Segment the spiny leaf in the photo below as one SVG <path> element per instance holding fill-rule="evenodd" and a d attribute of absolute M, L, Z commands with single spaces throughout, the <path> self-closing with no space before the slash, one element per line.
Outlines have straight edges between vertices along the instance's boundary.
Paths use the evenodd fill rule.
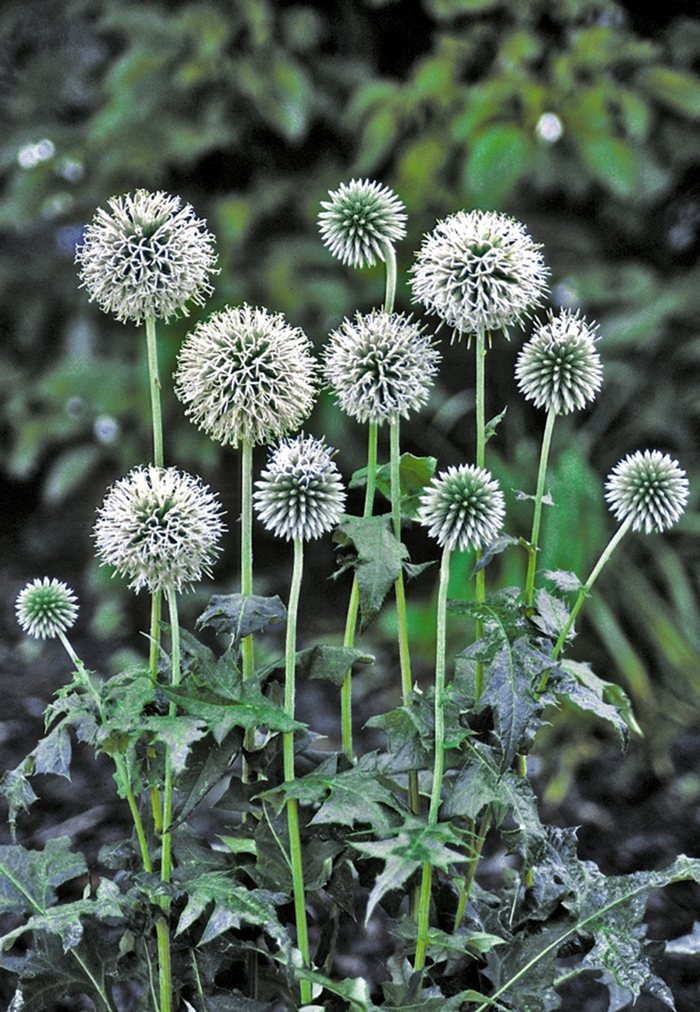
<path fill-rule="evenodd" d="M 337 686 L 341 686 L 344 682 L 346 674 L 355 663 L 369 664 L 374 662 L 374 656 L 366 652 L 355 648 L 323 644 L 317 644 L 296 654 L 296 669 L 300 678 L 317 679 L 326 680 Z"/>
<path fill-rule="evenodd" d="M 83 917 L 97 917 L 101 919 L 120 918 L 123 914 L 120 889 L 111 880 L 103 879 L 99 885 L 94 899 L 87 898 L 51 907 L 44 912 L 31 915 L 23 925 L 5 934 L 0 941 L 2 948 L 8 948 L 25 932 L 52 934 L 60 937 L 64 953 L 76 947 L 82 939 L 84 932 Z"/>
<path fill-rule="evenodd" d="M 352 543 L 356 551 L 355 572 L 357 578 L 363 627 L 367 626 L 378 613 L 386 596 L 392 588 L 401 571 L 404 560 L 408 559 L 407 548 L 394 537 L 389 515 L 368 517 L 346 517 L 338 526 L 333 539 L 341 544 Z"/>
<path fill-rule="evenodd" d="M 559 570 L 548 570 L 543 572 L 543 576 L 553 582 L 558 591 L 565 593 L 572 591 L 579 591 L 582 585 L 578 576 L 574 572 Z"/>
<path fill-rule="evenodd" d="M 208 871 L 194 878 L 189 871 L 184 885 L 187 902 L 178 922 L 175 934 L 180 935 L 190 927 L 212 903 L 214 905 L 198 944 L 204 945 L 230 928 L 239 929 L 243 924 L 261 928 L 272 937 L 284 951 L 289 948 L 289 939 L 278 919 L 276 909 L 285 899 L 284 895 L 261 889 L 249 889 L 239 883 L 226 871 Z"/>
<path fill-rule="evenodd" d="M 376 841 L 353 842 L 353 846 L 359 851 L 372 857 L 384 859 L 384 870 L 377 878 L 367 902 L 366 923 L 370 918 L 375 907 L 385 894 L 401 887 L 408 878 L 425 865 L 446 869 L 457 863 L 467 861 L 469 855 L 464 852 L 462 839 L 446 822 L 431 826 L 419 818 L 407 815 L 403 825 L 388 838 Z"/>
<path fill-rule="evenodd" d="M 32 753 L 35 763 L 35 773 L 49 773 L 70 779 L 70 765 L 72 752 L 70 735 L 65 725 L 61 723 L 38 743 Z"/>
<path fill-rule="evenodd" d="M 150 733 L 154 741 L 162 741 L 169 750 L 173 774 L 177 776 L 184 771 L 192 744 L 204 737 L 207 732 L 206 724 L 199 718 L 180 714 L 153 715 L 144 720 L 142 726 L 143 730 Z"/>
<path fill-rule="evenodd" d="M 400 458 L 399 469 L 400 501 L 402 518 L 416 520 L 421 492 L 430 482 L 435 473 L 437 466 L 437 459 L 431 456 L 417 457 L 410 453 L 403 453 Z M 377 468 L 376 479 L 377 487 L 387 499 L 391 501 L 391 471 L 389 463 Z M 363 472 L 366 481 L 366 468 Z"/>
<path fill-rule="evenodd" d="M 466 746 L 469 757 L 468 765 L 457 775 L 440 810 L 441 818 L 448 819 L 460 817 L 472 820 L 477 818 L 487 805 L 491 806 L 495 824 L 499 825 L 510 812 L 516 827 L 505 835 L 512 849 L 516 847 L 525 854 L 530 863 L 536 859 L 544 847 L 546 834 L 539 817 L 536 798 L 528 781 L 519 775 L 510 771 L 502 772 L 498 754 L 480 742 L 467 742 Z"/>
<path fill-rule="evenodd" d="M 15 769 L 4 772 L 0 778 L 0 794 L 8 801 L 8 819 L 13 840 L 15 839 L 17 817 L 23 811 L 27 811 L 32 804 L 37 800 L 37 796 L 28 778 L 34 773 L 34 763 L 32 755 L 25 758 Z"/>
<path fill-rule="evenodd" d="M 177 805 L 175 809 L 175 817 L 179 820 L 184 820 L 212 788 L 215 784 L 219 783 L 226 771 L 238 754 L 243 740 L 243 729 L 234 727 L 220 743 L 212 742 L 211 738 L 207 737 L 193 743 L 186 769 L 178 781 Z"/>
<path fill-rule="evenodd" d="M 240 641 L 249 635 L 261 631 L 286 619 L 286 608 L 279 596 L 265 597 L 254 595 L 233 594 L 229 595 L 213 595 L 206 610 L 197 618 L 197 627 L 202 628 L 210 625 L 218 632 L 227 633 L 233 637 L 233 645 L 236 650 Z"/>
<path fill-rule="evenodd" d="M 44 914 L 56 901 L 56 888 L 69 881 L 88 872 L 84 857 L 70 851 L 71 841 L 66 836 L 48 840 L 42 851 L 28 850 L 18 845 L 0 846 L 0 912 L 12 912 L 16 914 Z"/>
<path fill-rule="evenodd" d="M 596 675 L 587 663 L 568 660 L 560 662 L 560 667 L 567 675 L 572 676 L 585 691 L 587 695 L 580 700 L 569 696 L 568 687 L 571 679 L 558 681 L 553 692 L 557 696 L 568 695 L 575 704 L 583 709 L 589 709 L 611 723 L 626 745 L 629 737 L 629 729 L 642 736 L 643 732 L 634 715 L 631 702 L 625 690 L 617 684 L 608 682 Z M 585 705 L 587 699 L 589 705 Z"/>
<path fill-rule="evenodd" d="M 546 636 L 556 641 L 566 625 L 570 613 L 564 602 L 548 593 L 543 587 L 536 595 L 536 611 L 531 618 L 533 622 Z M 569 633 L 567 638 L 573 638 L 574 633 L 572 629 Z"/>

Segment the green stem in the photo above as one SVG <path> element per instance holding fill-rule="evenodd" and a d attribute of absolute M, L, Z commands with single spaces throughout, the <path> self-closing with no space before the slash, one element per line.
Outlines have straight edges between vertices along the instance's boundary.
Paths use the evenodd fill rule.
<path fill-rule="evenodd" d="M 435 733 L 433 777 L 428 815 L 428 825 L 437 825 L 441 799 L 444 770 L 444 703 L 446 660 L 446 633 L 447 599 L 450 571 L 451 550 L 445 545 L 442 556 L 438 591 L 434 710 Z M 417 942 L 414 969 L 419 972 L 424 968 L 427 949 L 431 891 L 431 865 L 427 863 L 423 865 L 418 909 Z"/>
<path fill-rule="evenodd" d="M 576 601 L 565 626 L 559 636 L 552 655 L 556 659 L 561 651 L 569 633 L 582 606 L 596 579 L 617 545 L 632 524 L 634 517 L 629 515 L 619 527 L 606 546 L 585 584 L 581 587 Z M 543 679 L 545 685 L 549 673 L 545 672 Z M 537 691 L 542 692 L 545 686 L 541 684 Z"/>
<path fill-rule="evenodd" d="M 533 602 L 537 555 L 542 513 L 542 509 L 547 465 L 556 413 L 552 408 L 548 413 L 542 442 L 535 500 L 531 538 L 528 550 L 528 565 L 525 589 L 525 607 L 531 607 Z"/>
<path fill-rule="evenodd" d="M 161 385 L 159 377 L 155 321 L 155 317 L 148 317 L 145 321 L 148 363 L 153 435 L 153 460 L 156 467 L 164 467 L 162 410 L 161 405 Z"/>
<path fill-rule="evenodd" d="M 475 335 L 476 341 L 475 409 L 476 417 L 476 466 L 484 469 L 486 436 L 485 417 L 485 361 L 487 350 L 486 332 L 481 328 Z M 475 596 L 477 604 L 484 602 L 486 594 L 485 587 L 485 570 L 481 569 L 476 572 L 475 585 Z M 479 661 L 476 666 L 475 677 L 475 687 L 476 701 L 481 697 L 484 687 L 484 679 L 483 664 Z M 480 639 L 483 633 L 483 625 L 480 619 L 476 622 L 476 640 Z M 481 552 L 479 549 L 476 553 L 476 560 L 480 560 Z"/>
<path fill-rule="evenodd" d="M 384 243 L 386 271 L 386 275 L 385 296 L 383 308 L 386 313 L 392 313 L 394 305 L 397 282 L 397 267 L 396 254 L 392 244 L 387 241 Z"/>
<path fill-rule="evenodd" d="M 310 952 L 306 911 L 302 855 L 297 800 L 291 797 L 286 803 L 290 850 L 290 857 L 298 947 L 305 967 L 310 967 Z M 295 718 L 295 673 L 297 617 L 303 567 L 303 540 L 297 537 L 294 541 L 294 564 L 288 606 L 285 645 L 285 673 L 284 710 L 287 715 Z M 290 783 L 295 779 L 294 746 L 294 731 L 283 734 L 283 758 L 285 782 Z M 301 1004 L 310 1003 L 312 994 L 310 981 L 300 981 Z"/>
<path fill-rule="evenodd" d="M 368 429 L 367 474 L 363 516 L 368 517 L 372 515 L 376 485 L 378 431 L 377 422 L 369 422 Z M 354 757 L 352 735 L 352 698 L 351 669 L 348 669 L 341 690 L 341 728 L 343 752 L 352 763 Z M 359 608 L 359 588 L 356 574 L 353 580 L 346 618 L 343 643 L 346 648 L 354 646 Z"/>

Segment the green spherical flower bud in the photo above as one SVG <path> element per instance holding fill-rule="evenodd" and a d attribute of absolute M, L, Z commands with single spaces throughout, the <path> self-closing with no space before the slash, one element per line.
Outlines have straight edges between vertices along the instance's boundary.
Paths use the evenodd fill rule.
<path fill-rule="evenodd" d="M 620 523 L 632 517 L 632 529 L 636 531 L 644 528 L 645 533 L 661 532 L 676 523 L 683 514 L 688 498 L 688 479 L 676 460 L 657 450 L 652 451 L 636 452 L 618 463 L 608 477 L 605 495 L 609 506 Z"/>
<path fill-rule="evenodd" d="M 218 271 L 215 267 L 214 238 L 206 229 L 206 222 L 197 218 L 191 205 L 182 205 L 179 197 L 160 192 L 154 193 L 140 190 L 108 201 L 111 212 L 100 209 L 86 229 L 83 243 L 75 250 L 82 284 L 104 312 L 113 313 L 122 322 L 129 320 L 139 323 L 149 317 L 168 319 L 179 314 L 188 315 L 188 301 L 201 305 L 213 289 L 208 278 Z"/>
<path fill-rule="evenodd" d="M 145 586 L 152 593 L 163 591 L 181 591 L 210 573 L 210 568 L 220 551 L 219 540 L 224 529 L 219 502 L 200 479 L 172 468 L 136 467 L 112 487 L 100 509 L 94 531 L 97 553 L 103 564 L 109 564 L 130 581 L 128 585 L 137 592 Z"/>
<path fill-rule="evenodd" d="M 577 315 L 565 310 L 537 329 L 530 340 L 523 346 L 516 363 L 515 373 L 519 387 L 526 399 L 533 401 L 536 407 L 552 410 L 560 416 L 581 409 L 594 400 L 602 382 L 602 364 L 594 344 L 597 339 L 595 328 Z"/>
<path fill-rule="evenodd" d="M 74 625 L 78 611 L 77 598 L 71 589 L 64 583 L 44 576 L 43 580 L 36 579 L 26 585 L 16 599 L 16 615 L 18 623 L 25 632 L 36 638 L 54 638 Z"/>
<path fill-rule="evenodd" d="M 325 351 L 325 376 L 343 411 L 360 422 L 373 422 L 378 424 L 397 415 L 407 418 L 411 411 L 417 410 L 426 403 L 440 357 L 430 338 L 425 336 L 419 327 L 401 314 L 374 311 L 367 315 L 357 314 L 354 321 L 345 320 L 339 329 L 332 333 Z"/>
<path fill-rule="evenodd" d="M 405 205 L 389 188 L 368 180 L 353 180 L 348 184 L 342 184 L 338 190 L 329 192 L 330 200 L 320 202 L 324 210 L 319 216 L 319 225 L 322 237 L 330 252 L 344 263 L 357 267 L 374 264 L 376 259 L 386 260 L 386 245 L 392 245 L 405 236 Z"/>
<path fill-rule="evenodd" d="M 262 472 L 254 497 L 254 508 L 265 527 L 277 536 L 297 540 L 311 540 L 317 538 L 337 525 L 343 512 L 345 501 L 345 493 L 337 467 L 332 458 L 333 451 L 320 440 L 302 435 L 290 440 L 283 440 L 271 455 L 267 469 Z"/>
<path fill-rule="evenodd" d="M 433 231 L 425 237 L 412 270 L 413 298 L 442 319 L 460 335 L 500 330 L 522 322 L 541 301 L 545 292 L 547 272 L 539 245 L 534 242 L 522 224 L 502 214 L 475 210 L 470 212 L 460 211 L 439 222 Z"/>
<path fill-rule="evenodd" d="M 494 540 L 501 529 L 505 516 L 504 497 L 496 481 L 488 470 L 472 465 L 462 465 L 458 467 L 452 466 L 434 478 L 421 494 L 418 515 L 419 521 L 429 529 L 428 533 L 443 547 L 463 550 L 478 549 Z"/>
<path fill-rule="evenodd" d="M 175 376 L 175 393 L 185 406 L 187 416 L 216 441 L 236 447 L 243 441 L 254 445 L 270 443 L 300 426 L 310 413 L 315 400 L 317 364 L 311 353 L 312 344 L 300 328 L 289 325 L 282 315 L 246 305 L 238 308 L 228 308 L 201 322 L 185 340 L 179 352 Z"/>

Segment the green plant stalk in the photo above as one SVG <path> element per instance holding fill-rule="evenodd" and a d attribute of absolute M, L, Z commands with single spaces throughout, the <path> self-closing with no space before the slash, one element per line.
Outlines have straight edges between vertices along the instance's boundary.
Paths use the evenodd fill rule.
<path fill-rule="evenodd" d="M 608 543 L 586 582 L 580 589 L 576 600 L 565 626 L 562 630 L 555 646 L 552 657 L 556 659 L 561 651 L 568 635 L 583 604 L 595 581 L 617 545 L 632 525 L 634 517 L 630 515 L 624 520 Z M 549 672 L 545 672 L 537 692 L 544 692 Z"/>
<path fill-rule="evenodd" d="M 444 770 L 444 703 L 446 660 L 446 635 L 447 599 L 450 571 L 451 549 L 445 546 L 442 554 L 438 592 L 435 677 L 434 698 L 434 717 L 435 727 L 433 776 L 428 817 L 428 825 L 437 825 L 441 799 Z M 417 921 L 417 938 L 414 968 L 417 972 L 422 971 L 425 965 L 429 924 L 432 870 L 430 863 L 425 863 L 422 869 Z"/>
<path fill-rule="evenodd" d="M 241 446 L 241 593 L 247 596 L 251 595 L 253 590 L 252 514 L 252 481 L 253 463 L 252 459 L 253 447 L 251 441 L 243 440 Z M 253 639 L 252 634 L 242 640 L 242 671 L 244 680 L 251 678 L 253 674 Z"/>
<path fill-rule="evenodd" d="M 383 307 L 384 311 L 389 314 L 393 312 L 397 282 L 397 265 L 396 254 L 393 245 L 386 240 L 383 244 L 385 255 L 386 275 L 385 290 L 385 295 Z"/>
<path fill-rule="evenodd" d="M 368 517 L 372 515 L 376 485 L 378 431 L 377 422 L 368 422 L 367 474 L 363 516 Z M 343 752 L 352 763 L 354 756 L 352 726 L 352 673 L 350 668 L 345 676 L 341 690 L 341 736 Z M 355 574 L 353 580 L 346 618 L 343 643 L 345 647 L 354 647 L 359 607 L 359 585 Z"/>
<path fill-rule="evenodd" d="M 405 590 L 403 570 L 401 570 L 395 582 L 395 586 L 402 699 L 403 705 L 408 705 L 412 689 L 412 679 Z M 392 515 L 395 539 L 401 541 L 401 493 L 400 470 L 400 419 L 397 413 L 390 419 L 390 476 Z M 410 770 L 408 777 L 408 800 L 411 811 L 417 814 L 420 809 L 418 775 L 416 770 Z"/>
<path fill-rule="evenodd" d="M 297 800 L 291 797 L 286 803 L 290 850 L 290 860 L 298 946 L 305 967 L 310 968 L 310 952 L 306 911 L 302 855 Z M 294 564 L 288 606 L 285 645 L 285 673 L 284 712 L 294 719 L 295 711 L 295 684 L 296 638 L 298 608 L 303 568 L 303 540 L 298 538 L 294 540 Z M 295 779 L 294 744 L 294 731 L 283 734 L 283 765 L 285 783 L 292 783 Z M 299 985 L 302 1005 L 311 1002 L 312 990 L 310 981 L 301 980 Z"/>
<path fill-rule="evenodd" d="M 531 607 L 533 603 L 537 556 L 542 514 L 542 509 L 547 465 L 556 413 L 551 407 L 548 412 L 542 441 L 534 508 L 532 530 L 528 552 L 528 564 L 525 589 L 525 607 Z"/>
<path fill-rule="evenodd" d="M 476 466 L 484 469 L 486 436 L 485 415 L 485 362 L 487 350 L 486 335 L 484 329 L 479 329 L 475 335 L 476 357 L 475 386 L 476 442 Z M 475 583 L 475 596 L 477 604 L 485 602 L 485 571 L 481 569 L 476 572 Z M 481 697 L 484 688 L 483 681 L 483 665 L 479 662 L 476 667 L 475 678 L 475 695 L 477 700 Z M 477 619 L 476 628 L 476 640 L 480 639 L 483 632 L 483 626 L 481 621 Z M 477 563 L 481 556 L 481 551 L 476 551 L 476 557 Z"/>

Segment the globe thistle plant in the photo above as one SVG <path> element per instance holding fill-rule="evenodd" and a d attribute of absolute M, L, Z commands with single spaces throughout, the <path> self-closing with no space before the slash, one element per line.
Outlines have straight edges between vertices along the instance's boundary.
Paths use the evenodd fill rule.
<path fill-rule="evenodd" d="M 413 267 L 411 283 L 414 300 L 446 322 L 459 336 L 502 330 L 519 323 L 540 303 L 545 291 L 547 272 L 539 244 L 534 242 L 522 224 L 503 214 L 476 210 L 469 212 L 461 211 L 441 221 L 424 240 Z"/>
<path fill-rule="evenodd" d="M 550 316 L 548 322 L 537 328 L 533 336 L 524 346 L 517 359 L 515 373 L 519 387 L 525 398 L 539 408 L 545 408 L 560 416 L 581 409 L 594 400 L 602 382 L 602 364 L 595 347 L 596 330 L 577 314 L 564 310 L 556 317 Z"/>
<path fill-rule="evenodd" d="M 82 284 L 104 312 L 114 314 L 122 323 L 131 320 L 138 324 L 149 318 L 169 319 L 179 314 L 188 315 L 188 301 L 201 306 L 212 290 L 209 278 L 215 272 L 214 238 L 207 230 L 205 221 L 197 218 L 192 206 L 161 191 L 154 193 L 141 189 L 132 194 L 110 198 L 109 211 L 99 209 L 85 231 L 83 243 L 76 250 Z"/>
<path fill-rule="evenodd" d="M 478 549 L 491 542 L 501 529 L 505 515 L 504 497 L 497 483 L 487 470 L 471 465 L 462 465 L 458 467 L 452 466 L 434 478 L 421 495 L 418 519 L 441 546 L 450 550 L 457 548 L 463 551 L 472 548 Z"/>
<path fill-rule="evenodd" d="M 311 411 L 315 398 L 317 365 L 311 354 L 311 343 L 302 330 L 287 323 L 282 315 L 245 305 L 237 308 L 227 308 L 199 323 L 180 348 L 175 375 L 175 393 L 184 405 L 188 417 L 216 441 L 236 447 L 242 443 L 253 445 L 270 443 L 299 427 Z"/>
<path fill-rule="evenodd" d="M 136 468 L 113 486 L 99 511 L 94 530 L 98 555 L 104 564 L 112 565 L 118 573 L 129 580 L 129 585 L 136 593 L 145 587 L 153 594 L 161 592 L 180 592 L 207 575 L 219 552 L 219 539 L 224 529 L 218 501 L 200 479 L 172 468 L 165 469 L 150 466 Z"/>
<path fill-rule="evenodd" d="M 320 202 L 324 209 L 319 216 L 319 227 L 324 242 L 332 254 L 344 263 L 354 267 L 373 265 L 377 258 L 384 261 L 387 255 L 387 249 L 406 235 L 406 216 L 404 203 L 389 188 L 368 180 L 353 180 L 347 184 L 341 184 L 338 190 L 329 192 L 330 200 Z"/>
<path fill-rule="evenodd" d="M 55 638 L 73 626 L 76 620 L 78 612 L 77 598 L 72 590 L 64 583 L 55 579 L 36 579 L 26 585 L 16 599 L 16 618 L 23 631 L 33 637 L 42 639 Z"/>
<path fill-rule="evenodd" d="M 263 471 L 254 496 L 254 508 L 265 527 L 279 537 L 304 541 L 318 538 L 337 524 L 343 512 L 346 497 L 341 478 L 330 449 L 319 439 L 302 435 L 290 440 L 283 440 L 271 455 L 267 469 Z"/>
<path fill-rule="evenodd" d="M 324 375 L 342 410 L 359 422 L 381 423 L 396 416 L 407 417 L 426 403 L 440 357 L 438 350 L 417 325 L 403 315 L 376 310 L 366 315 L 356 314 L 354 321 L 346 319 L 331 335 L 324 353 Z"/>
<path fill-rule="evenodd" d="M 619 522 L 630 522 L 634 531 L 644 529 L 645 533 L 660 532 L 673 526 L 683 514 L 688 498 L 688 479 L 677 461 L 657 450 L 651 451 L 647 450 L 629 455 L 617 464 L 609 476 L 606 485 L 605 499 Z"/>

